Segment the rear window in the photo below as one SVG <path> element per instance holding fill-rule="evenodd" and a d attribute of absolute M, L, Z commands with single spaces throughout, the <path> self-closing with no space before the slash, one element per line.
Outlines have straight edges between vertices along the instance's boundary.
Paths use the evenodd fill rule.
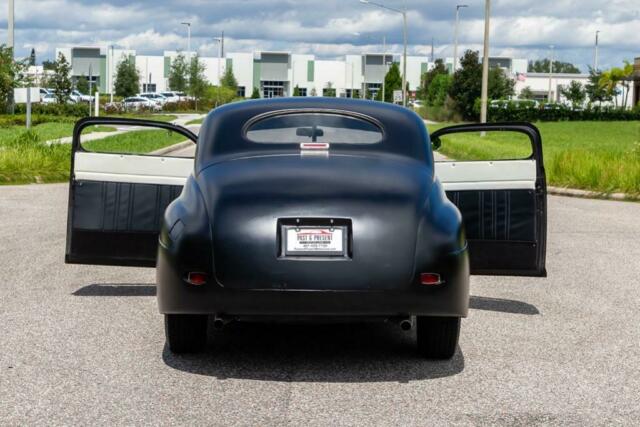
<path fill-rule="evenodd" d="M 379 143 L 382 139 L 383 134 L 381 128 L 371 121 L 347 115 L 322 113 L 295 113 L 293 114 L 285 114 L 264 118 L 250 125 L 246 132 L 246 136 L 250 141 L 260 143 L 295 143 L 318 142 L 334 144 L 372 144 Z"/>

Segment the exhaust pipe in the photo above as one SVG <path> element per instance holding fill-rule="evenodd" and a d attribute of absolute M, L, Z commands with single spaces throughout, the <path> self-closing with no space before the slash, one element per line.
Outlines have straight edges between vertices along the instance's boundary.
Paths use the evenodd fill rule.
<path fill-rule="evenodd" d="M 216 315 L 213 321 L 213 325 L 214 329 L 219 330 L 223 329 L 226 324 L 230 322 L 230 319 L 227 319 Z"/>
<path fill-rule="evenodd" d="M 412 329 L 413 324 L 411 320 L 412 319 L 404 319 L 400 321 L 400 327 L 402 331 L 408 331 Z"/>

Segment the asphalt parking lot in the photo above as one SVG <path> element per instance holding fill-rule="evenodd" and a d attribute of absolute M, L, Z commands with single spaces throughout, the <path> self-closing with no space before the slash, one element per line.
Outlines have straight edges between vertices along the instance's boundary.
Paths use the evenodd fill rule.
<path fill-rule="evenodd" d="M 157 312 L 153 270 L 67 265 L 63 264 L 66 222 L 67 186 L 56 184 L 0 188 L 0 259 L 0 423 L 4 425 L 120 425 L 143 424 L 243 425 L 536 425 L 599 425 L 616 424 L 637 425 L 640 415 L 640 204 L 554 197 L 549 197 L 548 279 L 472 277 L 471 315 L 463 321 L 459 351 L 450 362 L 421 361 L 413 352 L 414 336 L 390 325 L 306 326 L 233 325 L 211 336 L 206 355 L 175 357 L 165 348 L 162 318 Z"/>

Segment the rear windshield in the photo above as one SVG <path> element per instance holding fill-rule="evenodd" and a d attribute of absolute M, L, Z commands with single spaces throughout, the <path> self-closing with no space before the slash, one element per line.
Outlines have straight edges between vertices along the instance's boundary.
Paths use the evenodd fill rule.
<path fill-rule="evenodd" d="M 315 113 L 299 113 L 297 114 L 283 114 L 262 119 L 250 125 L 246 132 L 246 136 L 250 141 L 260 143 L 295 143 L 318 142 L 334 144 L 372 144 L 379 143 L 382 139 L 383 133 L 379 126 L 368 120 L 341 114 Z"/>

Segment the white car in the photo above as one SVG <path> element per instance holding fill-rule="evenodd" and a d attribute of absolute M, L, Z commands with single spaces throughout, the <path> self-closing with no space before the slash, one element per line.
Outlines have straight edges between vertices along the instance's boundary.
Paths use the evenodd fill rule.
<path fill-rule="evenodd" d="M 158 93 L 151 93 L 147 92 L 149 93 L 142 93 L 137 96 L 140 97 L 145 98 L 151 101 L 156 103 L 157 105 L 162 106 L 167 103 L 167 98 L 164 96 Z"/>
<path fill-rule="evenodd" d="M 57 103 L 57 100 L 55 96 L 51 93 L 44 93 L 43 95 L 41 91 L 41 102 L 44 104 L 52 104 Z"/>
<path fill-rule="evenodd" d="M 150 99 L 143 97 L 139 96 L 137 97 L 130 97 L 123 100 L 123 105 L 126 110 L 138 110 L 142 108 L 146 108 L 158 111 L 162 108 L 157 102 Z"/>
<path fill-rule="evenodd" d="M 89 95 L 82 94 L 81 92 L 77 90 L 73 90 L 70 96 L 76 103 L 79 102 L 93 102 L 94 98 L 93 96 Z"/>

